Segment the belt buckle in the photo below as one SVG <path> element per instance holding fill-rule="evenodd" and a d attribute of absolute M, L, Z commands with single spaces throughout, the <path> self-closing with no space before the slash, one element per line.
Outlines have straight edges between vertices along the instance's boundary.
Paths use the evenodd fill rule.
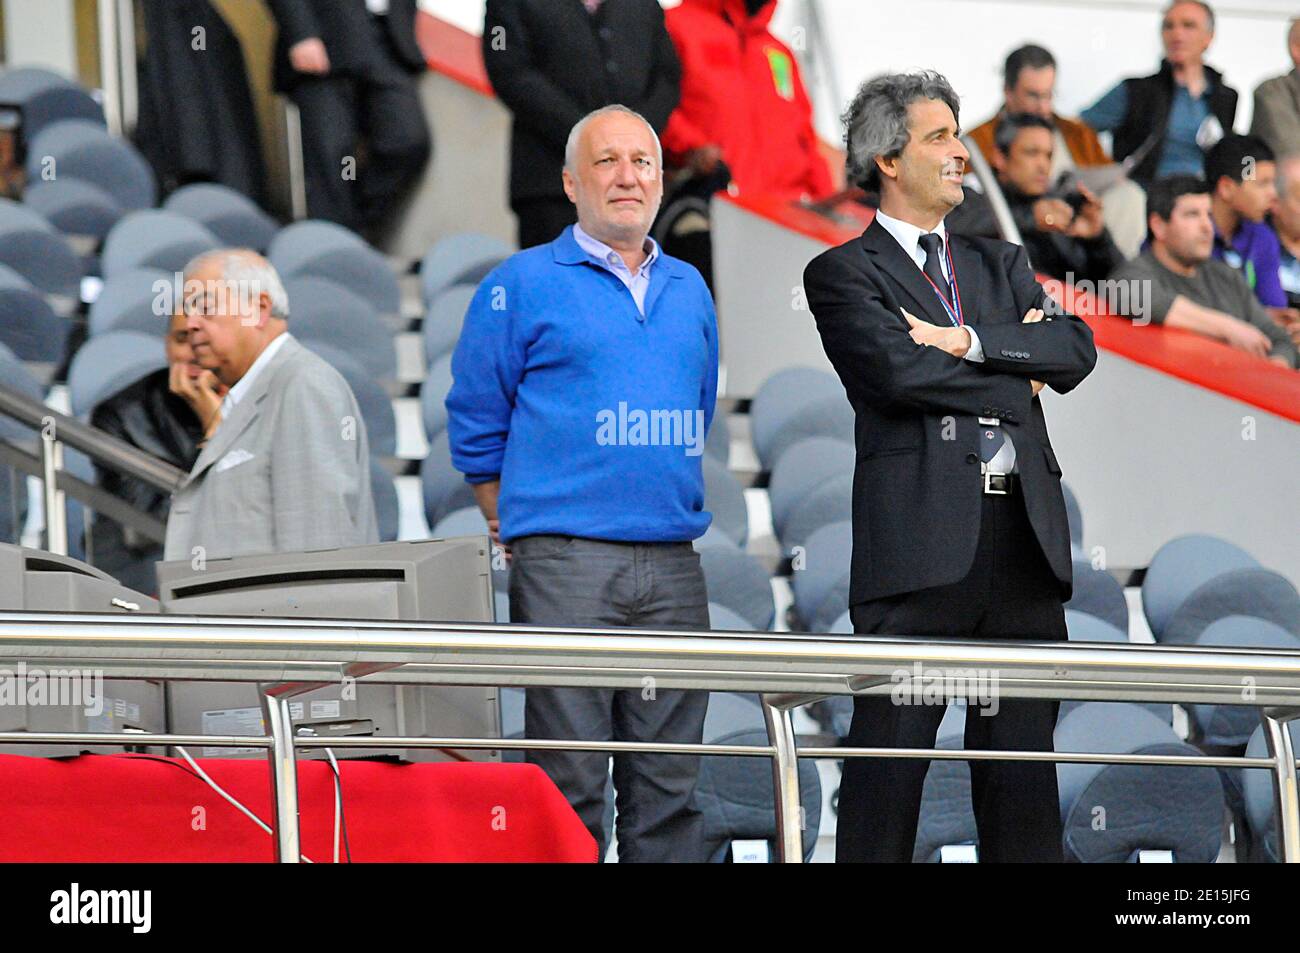
<path fill-rule="evenodd" d="M 983 493 L 990 495 L 1009 495 L 1010 491 L 1009 486 L 1010 482 L 1008 474 L 989 471 L 986 464 L 982 467 L 983 487 Z M 1000 484 L 1000 488 L 996 488 L 994 478 L 997 478 L 996 482 Z"/>

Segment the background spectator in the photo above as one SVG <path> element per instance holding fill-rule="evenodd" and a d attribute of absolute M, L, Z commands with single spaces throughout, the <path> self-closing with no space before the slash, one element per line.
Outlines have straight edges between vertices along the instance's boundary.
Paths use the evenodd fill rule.
<path fill-rule="evenodd" d="M 1181 328 L 1210 337 L 1259 357 L 1268 357 L 1288 367 L 1296 366 L 1296 349 L 1284 332 L 1272 321 L 1239 273 L 1226 264 L 1211 258 L 1214 234 L 1210 199 L 1204 181 L 1186 174 L 1157 180 L 1147 192 L 1151 240 L 1148 248 L 1137 258 L 1121 265 L 1110 278 L 1128 285 L 1123 295 L 1113 286 L 1108 301 L 1111 312 L 1139 321 Z"/>
<path fill-rule="evenodd" d="M 1134 180 L 1148 187 L 1154 178 L 1178 174 L 1203 175 L 1203 149 L 1232 129 L 1239 94 L 1224 83 L 1219 72 L 1205 65 L 1203 58 L 1214 36 L 1214 13 L 1208 4 L 1193 0 L 1177 0 L 1168 7 L 1162 20 L 1161 37 L 1166 55 L 1157 74 L 1123 80 L 1080 116 L 1095 129 L 1114 133 L 1113 153 Z"/>
<path fill-rule="evenodd" d="M 1287 295 L 1289 312 L 1283 318 L 1294 339 L 1300 342 L 1300 152 L 1284 158 L 1277 163 L 1276 191 L 1277 195 L 1271 218 L 1280 244 L 1280 281 Z"/>
<path fill-rule="evenodd" d="M 1124 259 L 1104 225 L 1102 204 L 1085 186 L 1079 185 L 1070 193 L 1051 192 L 1051 168 L 1055 146 L 1052 121 L 1037 115 L 1009 114 L 999 120 L 993 151 L 993 162 L 998 179 L 1019 230 L 1034 269 L 1059 279 L 1101 281 Z"/>
<path fill-rule="evenodd" d="M 1057 63 L 1051 53 L 1039 45 L 1026 45 L 1010 52 L 1004 64 L 1004 105 L 996 115 L 971 131 L 970 135 L 986 158 L 992 162 L 997 121 L 1008 114 L 1027 114 L 1039 116 L 1050 122 L 1055 142 L 1050 169 L 1051 181 L 1056 182 L 1063 173 L 1074 172 L 1103 200 L 1103 219 L 1113 239 L 1127 257 L 1135 255 L 1146 235 L 1145 195 L 1141 187 L 1123 175 L 1107 153 L 1092 128 L 1085 123 L 1060 116 L 1053 109 Z"/>
<path fill-rule="evenodd" d="M 1212 217 L 1215 229 L 1213 258 L 1226 262 L 1240 272 L 1261 303 L 1269 309 L 1286 307 L 1286 297 L 1279 280 L 1280 246 L 1277 237 L 1265 219 L 1276 200 L 1274 155 L 1261 140 L 1248 136 L 1230 135 L 1221 140 L 1206 156 L 1206 178 L 1212 200 Z"/>
<path fill-rule="evenodd" d="M 1290 22 L 1288 34 L 1288 51 L 1294 68 L 1288 73 L 1262 82 L 1255 90 L 1251 134 L 1263 139 L 1277 155 L 1287 155 L 1300 151 L 1300 16 Z"/>
<path fill-rule="evenodd" d="M 590 110 L 620 102 L 644 115 L 659 133 L 678 101 L 680 69 L 658 0 L 587 0 L 558 3 L 553 0 L 487 0 L 483 34 L 483 58 L 493 89 L 513 116 L 509 192 L 511 206 L 518 220 L 518 242 L 521 249 L 551 241 L 577 219 L 573 205 L 564 194 L 561 175 L 568 132 Z"/>
<path fill-rule="evenodd" d="M 416 0 L 334 0 L 328 3 L 307 3 L 300 0 L 268 0 L 279 27 L 275 69 L 276 88 L 287 93 L 300 109 L 308 214 L 367 232 L 373 241 L 394 206 L 421 173 L 431 152 L 430 136 L 413 76 L 427 68 L 414 36 Z M 366 164 L 357 170 L 358 139 L 364 137 Z"/>

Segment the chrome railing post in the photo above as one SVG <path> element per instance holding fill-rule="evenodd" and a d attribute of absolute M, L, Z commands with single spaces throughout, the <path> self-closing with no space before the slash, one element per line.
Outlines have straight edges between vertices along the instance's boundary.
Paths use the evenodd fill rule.
<path fill-rule="evenodd" d="M 1296 760 L 1287 722 L 1296 712 L 1280 712 L 1266 708 L 1261 715 L 1270 755 L 1274 762 L 1274 798 L 1279 859 L 1285 863 L 1300 863 L 1300 805 L 1298 801 Z"/>
<path fill-rule="evenodd" d="M 778 852 L 781 863 L 803 863 L 803 832 L 806 822 L 801 800 L 798 770 L 798 756 L 791 709 L 774 704 L 777 696 L 762 695 L 764 717 L 773 751 L 772 759 Z"/>
<path fill-rule="evenodd" d="M 65 493 L 58 488 L 58 474 L 62 469 L 62 446 L 56 438 L 52 421 L 48 421 L 41 429 L 41 448 L 44 516 L 46 529 L 46 547 L 49 552 L 58 555 L 68 555 L 66 500 Z"/>
<path fill-rule="evenodd" d="M 263 715 L 272 743 L 268 753 L 270 772 L 272 801 L 275 813 L 274 826 L 275 861 L 279 863 L 299 863 L 301 856 L 295 750 L 293 744 L 289 694 L 279 694 L 280 686 L 263 689 L 261 696 Z"/>

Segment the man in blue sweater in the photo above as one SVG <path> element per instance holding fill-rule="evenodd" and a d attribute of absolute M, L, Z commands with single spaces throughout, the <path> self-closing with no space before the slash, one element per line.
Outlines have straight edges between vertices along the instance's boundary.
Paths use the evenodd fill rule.
<path fill-rule="evenodd" d="M 485 278 L 470 304 L 453 361 L 454 384 L 446 400 L 453 463 L 471 484 L 494 537 L 511 556 L 510 603 L 512 621 L 543 625 L 612 626 L 701 630 L 709 627 L 705 581 L 691 542 L 707 530 L 701 457 L 716 398 L 717 340 L 715 312 L 705 282 L 692 266 L 662 253 L 648 234 L 663 195 L 662 150 L 647 120 L 621 105 L 593 111 L 572 128 L 562 179 L 579 221 L 550 243 L 515 254 Z M 524 731 L 529 738 L 679 742 L 700 742 L 708 695 L 701 692 L 660 691 L 649 678 L 639 690 L 529 688 Z M 675 755 L 620 754 L 614 757 L 619 861 L 701 860 L 701 818 L 693 799 L 699 758 Z M 601 753 L 538 751 L 529 753 L 565 794 L 604 852 L 603 816 L 609 757 Z"/>

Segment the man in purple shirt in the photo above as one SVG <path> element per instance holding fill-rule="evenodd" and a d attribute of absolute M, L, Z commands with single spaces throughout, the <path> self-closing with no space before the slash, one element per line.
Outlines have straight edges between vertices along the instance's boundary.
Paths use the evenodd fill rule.
<path fill-rule="evenodd" d="M 1228 135 L 1212 148 L 1206 158 L 1206 180 L 1212 195 L 1211 213 L 1215 228 L 1213 257 L 1230 265 L 1241 273 L 1262 305 L 1273 314 L 1274 309 L 1286 309 L 1287 299 L 1280 280 L 1280 243 L 1276 234 L 1265 220 L 1276 199 L 1275 183 L 1276 167 L 1272 150 L 1261 140 L 1253 136 Z"/>

